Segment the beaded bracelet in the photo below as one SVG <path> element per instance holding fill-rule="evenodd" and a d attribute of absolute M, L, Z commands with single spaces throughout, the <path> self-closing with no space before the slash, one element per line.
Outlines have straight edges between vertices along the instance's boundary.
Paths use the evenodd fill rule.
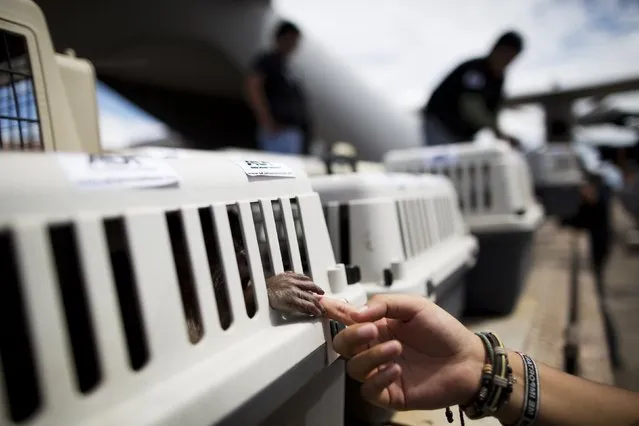
<path fill-rule="evenodd" d="M 486 361 L 482 370 L 481 385 L 477 398 L 478 402 L 483 401 L 487 398 L 491 381 L 493 376 L 494 352 L 491 344 L 486 335 L 482 333 L 475 333 L 482 341 L 486 354 Z M 475 408 L 475 404 L 471 404 L 470 406 L 459 405 L 459 413 L 461 424 L 463 426 L 465 425 L 464 416 L 464 412 L 470 419 L 476 419 L 481 417 L 475 417 L 479 415 L 479 413 Z M 445 412 L 448 423 L 452 424 L 454 420 L 452 410 L 447 406 Z"/>
<path fill-rule="evenodd" d="M 508 363 L 507 353 L 500 339 L 494 333 L 477 333 L 483 343 L 487 356 L 487 361 L 482 371 L 482 379 L 479 393 L 475 401 L 469 405 L 460 407 L 470 419 L 479 419 L 495 413 L 508 399 L 512 391 L 513 379 L 512 374 L 512 370 Z"/>

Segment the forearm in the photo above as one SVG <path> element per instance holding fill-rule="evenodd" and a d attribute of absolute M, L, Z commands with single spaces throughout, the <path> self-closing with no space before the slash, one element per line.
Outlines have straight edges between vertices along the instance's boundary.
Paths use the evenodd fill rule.
<path fill-rule="evenodd" d="M 498 128 L 496 116 L 488 110 L 484 102 L 478 94 L 467 93 L 461 96 L 459 108 L 463 117 L 470 122 L 479 127 L 487 127 L 493 130 L 497 135 L 501 134 Z"/>
<path fill-rule="evenodd" d="M 558 426 L 607 425 L 632 426 L 639 425 L 639 397 L 633 393 L 588 381 L 562 372 L 537 363 L 540 380 L 540 391 L 538 419 L 535 424 L 539 426 Z M 524 388 L 526 381 L 524 375 L 524 366 L 521 358 L 517 353 L 509 352 L 508 357 L 510 365 L 513 369 L 513 375 L 516 379 L 510 401 L 499 410 L 496 416 L 501 423 L 507 425 L 515 425 L 521 415 L 524 402 Z"/>

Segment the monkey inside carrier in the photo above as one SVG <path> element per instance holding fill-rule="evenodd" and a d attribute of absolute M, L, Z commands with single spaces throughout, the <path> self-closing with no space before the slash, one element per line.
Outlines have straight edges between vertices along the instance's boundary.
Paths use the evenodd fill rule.
<path fill-rule="evenodd" d="M 407 293 L 431 298 L 455 316 L 461 316 L 463 308 L 466 277 L 468 271 L 474 265 L 477 248 L 476 239 L 468 233 L 457 204 L 455 190 L 448 179 L 438 176 L 415 176 L 410 174 L 369 172 L 345 175 L 323 176 L 311 178 L 312 187 L 320 196 L 336 258 L 345 265 L 358 265 L 358 270 L 349 272 L 357 275 L 369 295 L 384 293 Z"/>
<path fill-rule="evenodd" d="M 471 270 L 467 287 L 466 314 L 472 315 L 495 314 L 508 314 L 515 306 L 531 266 L 534 234 L 543 221 L 543 209 L 534 199 L 528 166 L 522 155 L 502 143 L 491 146 L 481 146 L 469 143 L 391 151 L 384 157 L 387 171 L 398 172 L 428 173 L 445 175 L 451 179 L 457 191 L 461 211 L 472 233 L 477 236 L 480 248 L 476 266 Z"/>
<path fill-rule="evenodd" d="M 529 151 L 526 155 L 533 179 L 535 191 L 544 208 L 546 216 L 571 217 L 577 213 L 580 203 L 580 188 L 583 181 L 583 175 L 578 161 L 577 154 L 570 143 L 550 143 L 542 147 Z"/>
<path fill-rule="evenodd" d="M 7 153 L 0 156 L 0 392 L 0 423 L 4 425 L 222 425 L 343 424 L 345 368 L 330 346 L 330 328 L 326 322 L 305 314 L 281 313 L 287 302 L 300 304 L 315 300 L 298 291 L 292 299 L 272 298 L 272 287 L 285 292 L 293 284 L 363 305 L 367 294 L 359 284 L 348 285 L 345 268 L 335 262 L 319 199 L 302 170 L 261 163 L 239 162 L 192 153 L 188 159 L 168 160 L 120 155 Z"/>

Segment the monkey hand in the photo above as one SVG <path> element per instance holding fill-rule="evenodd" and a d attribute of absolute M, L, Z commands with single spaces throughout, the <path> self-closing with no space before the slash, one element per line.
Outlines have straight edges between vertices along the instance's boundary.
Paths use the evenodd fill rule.
<path fill-rule="evenodd" d="M 304 275 L 291 272 L 286 272 L 270 277 L 266 281 L 267 290 L 270 306 L 274 309 L 285 314 L 300 313 L 315 316 L 323 315 L 324 310 L 319 301 L 318 295 L 323 295 L 324 291 L 318 286 L 312 282 L 310 278 Z"/>

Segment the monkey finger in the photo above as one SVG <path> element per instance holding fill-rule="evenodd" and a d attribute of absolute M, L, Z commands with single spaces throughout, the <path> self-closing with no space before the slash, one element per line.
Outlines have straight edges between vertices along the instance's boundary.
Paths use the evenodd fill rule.
<path fill-rule="evenodd" d="M 295 281 L 291 283 L 291 284 L 301 291 L 307 294 L 311 295 L 316 299 L 318 295 L 320 296 L 324 295 L 324 291 L 321 287 L 316 284 L 312 282 L 307 282 Z"/>
<path fill-rule="evenodd" d="M 292 282 L 297 288 L 306 292 L 309 292 L 317 294 L 322 295 L 325 293 L 323 289 L 311 281 L 305 282 L 297 280 L 296 280 Z"/>
<path fill-rule="evenodd" d="M 301 291 L 305 300 L 311 301 L 314 304 L 321 310 L 322 314 L 326 314 L 326 310 L 325 308 L 319 299 L 323 296 L 315 293 Z"/>
<path fill-rule="evenodd" d="M 293 300 L 301 300 L 312 303 L 319 311 L 320 315 L 324 314 L 325 310 L 321 303 L 320 303 L 318 299 L 314 294 L 306 292 L 299 290 L 297 290 L 295 294 L 295 299 Z"/>
<path fill-rule="evenodd" d="M 354 355 L 347 364 L 347 371 L 350 376 L 357 380 L 364 382 L 368 376 L 377 369 L 395 360 L 402 353 L 402 347 L 400 341 L 389 341 L 373 346 L 369 349 Z"/>
<path fill-rule="evenodd" d="M 322 310 L 313 303 L 307 300 L 299 298 L 291 301 L 290 300 L 288 308 L 292 311 L 298 313 L 305 314 L 313 316 L 318 316 L 322 315 Z"/>

